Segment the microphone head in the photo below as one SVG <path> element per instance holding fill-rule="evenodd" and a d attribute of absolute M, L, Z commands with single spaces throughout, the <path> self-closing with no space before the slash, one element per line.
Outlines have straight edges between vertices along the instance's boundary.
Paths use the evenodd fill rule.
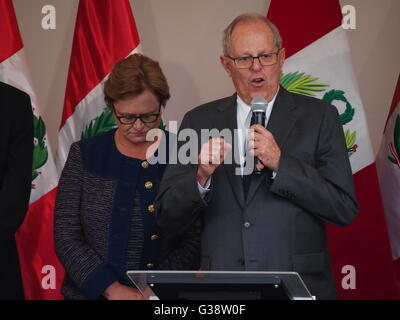
<path fill-rule="evenodd" d="M 251 112 L 261 112 L 265 113 L 267 108 L 268 103 L 267 102 L 263 97 L 256 97 L 252 99 L 251 104 Z"/>

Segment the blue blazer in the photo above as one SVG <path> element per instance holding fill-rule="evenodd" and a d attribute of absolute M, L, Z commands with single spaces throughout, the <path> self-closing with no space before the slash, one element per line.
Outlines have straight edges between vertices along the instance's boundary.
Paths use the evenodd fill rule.
<path fill-rule="evenodd" d="M 154 164 L 125 156 L 118 151 L 114 139 L 115 129 L 105 133 L 72 144 L 58 187 L 55 211 L 55 243 L 56 251 L 67 273 L 63 288 L 63 294 L 70 299 L 99 298 L 106 288 L 115 281 L 128 285 L 132 285 L 126 275 L 126 270 L 179 269 L 197 269 L 199 262 L 198 258 L 200 241 L 199 233 L 192 229 L 184 236 L 168 242 L 168 247 L 162 246 L 164 236 L 160 231 L 156 222 L 154 202 L 166 164 Z"/>

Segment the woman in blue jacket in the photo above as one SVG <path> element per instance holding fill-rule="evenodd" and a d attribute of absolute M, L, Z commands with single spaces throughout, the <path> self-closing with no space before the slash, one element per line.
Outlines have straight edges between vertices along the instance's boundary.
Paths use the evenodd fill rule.
<path fill-rule="evenodd" d="M 146 135 L 149 130 L 160 127 L 162 110 L 170 96 L 167 82 L 158 63 L 149 58 L 139 54 L 134 54 L 116 63 L 104 87 L 105 100 L 115 117 L 117 128 L 107 132 L 72 144 L 58 187 L 55 214 L 55 243 L 56 251 L 66 271 L 62 292 L 67 299 L 142 299 L 141 295 L 126 276 L 126 270 L 183 269 L 196 270 L 199 264 L 199 228 L 192 228 L 185 233 L 181 239 L 174 239 L 175 247 L 166 248 L 163 244 L 163 237 L 156 223 L 154 199 L 166 164 L 153 163 L 150 158 L 157 155 L 157 144 L 166 142 L 159 139 L 147 142 Z M 168 133 L 164 130 L 164 139 L 168 141 Z"/>

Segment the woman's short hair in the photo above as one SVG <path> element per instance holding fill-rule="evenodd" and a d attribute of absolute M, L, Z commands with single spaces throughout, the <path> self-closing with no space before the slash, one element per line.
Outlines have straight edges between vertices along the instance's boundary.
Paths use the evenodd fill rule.
<path fill-rule="evenodd" d="M 170 97 L 169 88 L 166 78 L 163 73 L 159 64 L 159 63 L 141 54 L 136 53 L 129 56 L 116 62 L 109 76 L 104 85 L 104 89 L 105 101 L 108 107 L 112 109 L 115 102 L 121 99 L 138 96 L 146 90 L 150 90 L 157 98 L 161 105 L 165 107 L 167 101 Z"/>

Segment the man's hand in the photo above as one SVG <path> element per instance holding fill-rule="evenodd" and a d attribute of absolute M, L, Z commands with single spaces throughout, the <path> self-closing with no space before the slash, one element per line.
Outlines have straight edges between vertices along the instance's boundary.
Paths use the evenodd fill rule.
<path fill-rule="evenodd" d="M 103 295 L 106 299 L 111 300 L 144 300 L 144 298 L 141 293 L 137 290 L 128 286 L 123 285 L 116 281 L 109 286 L 107 288 L 104 292 Z"/>
<path fill-rule="evenodd" d="M 197 171 L 197 179 L 200 185 L 204 187 L 208 179 L 213 173 L 216 169 L 224 160 L 228 153 L 232 148 L 231 144 L 225 142 L 223 138 L 215 138 L 207 140 L 209 141 L 203 144 L 198 158 L 199 163 Z"/>
<path fill-rule="evenodd" d="M 278 171 L 281 154 L 281 151 L 274 138 L 271 132 L 259 124 L 256 124 L 249 127 L 255 131 L 250 134 L 249 141 L 249 150 L 251 155 L 259 158 L 263 163 L 267 167 L 273 171 L 277 172 Z"/>

